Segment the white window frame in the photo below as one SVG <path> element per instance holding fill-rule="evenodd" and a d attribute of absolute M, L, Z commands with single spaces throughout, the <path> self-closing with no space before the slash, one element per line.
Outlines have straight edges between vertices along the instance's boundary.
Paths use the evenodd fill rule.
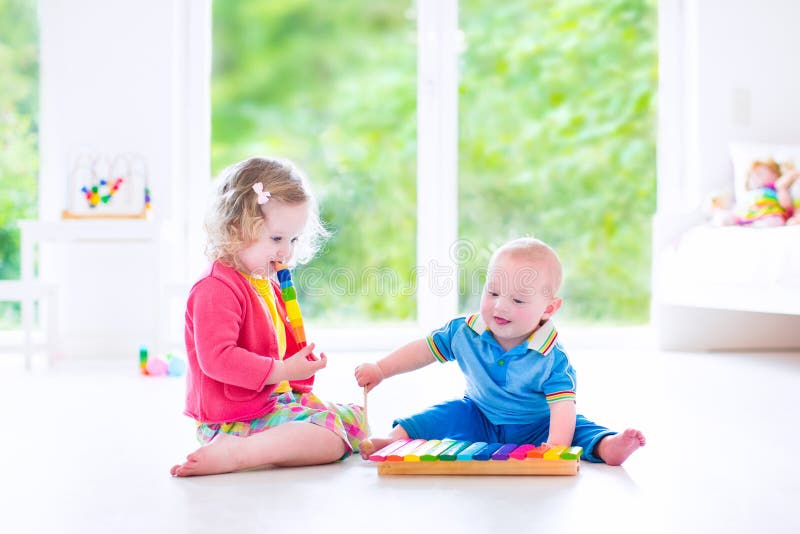
<path fill-rule="evenodd" d="M 212 53 L 212 13 L 211 0 L 196 0 L 179 3 L 177 9 L 182 9 L 185 16 L 177 18 L 185 23 L 178 31 L 183 35 L 182 61 L 177 62 L 183 67 L 179 75 L 181 83 L 176 84 L 183 95 L 184 107 L 176 112 L 181 119 L 177 122 L 184 133 L 179 151 L 173 159 L 177 168 L 174 175 L 184 178 L 173 183 L 173 198 L 183 204 L 174 206 L 175 213 L 183 213 L 184 226 L 180 230 L 186 242 L 184 280 L 188 282 L 197 278 L 207 264 L 203 251 L 204 238 L 202 228 L 211 174 L 211 75 Z"/>
<path fill-rule="evenodd" d="M 417 118 L 418 126 L 417 149 L 417 315 L 419 327 L 427 330 L 437 327 L 453 317 L 458 311 L 457 265 L 454 260 L 453 250 L 457 243 L 458 229 L 457 196 L 458 172 L 458 0 L 442 0 L 434 2 L 417 1 L 418 63 L 417 88 Z"/>

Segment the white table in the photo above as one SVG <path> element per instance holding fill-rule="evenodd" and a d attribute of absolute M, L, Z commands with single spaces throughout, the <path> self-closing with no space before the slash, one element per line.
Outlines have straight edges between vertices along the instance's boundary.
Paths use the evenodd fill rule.
<path fill-rule="evenodd" d="M 26 368 L 30 369 L 33 353 L 33 332 L 34 324 L 33 309 L 34 303 L 42 294 L 42 285 L 34 270 L 34 261 L 37 245 L 47 242 L 104 241 L 135 241 L 147 243 L 152 247 L 152 257 L 156 267 L 156 277 L 160 288 L 161 282 L 160 272 L 161 246 L 161 225 L 154 221 L 117 219 L 93 219 L 88 220 L 35 221 L 31 220 L 18 221 L 21 231 L 21 279 L 22 289 L 20 298 L 24 333 L 24 351 Z M 160 325 L 161 303 L 159 299 L 154 299 L 152 312 L 156 325 Z M 48 358 L 52 358 L 53 352 L 57 346 L 57 339 L 48 339 Z M 161 343 L 161 328 L 157 327 L 154 336 L 156 346 L 152 350 L 159 350 Z M 55 330 L 51 328 L 49 335 L 54 335 Z"/>

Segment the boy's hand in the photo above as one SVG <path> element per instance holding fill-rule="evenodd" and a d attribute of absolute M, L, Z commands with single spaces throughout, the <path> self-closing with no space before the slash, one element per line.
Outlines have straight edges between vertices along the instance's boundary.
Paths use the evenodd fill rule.
<path fill-rule="evenodd" d="M 319 359 L 313 354 L 314 344 L 311 343 L 293 355 L 281 361 L 276 361 L 269 377 L 270 383 L 277 383 L 284 380 L 300 380 L 308 378 L 327 365 L 327 359 L 325 354 L 321 353 Z"/>
<path fill-rule="evenodd" d="M 363 387 L 367 387 L 367 391 L 371 391 L 375 387 L 384 379 L 383 373 L 378 365 L 374 363 L 365 363 L 358 366 L 355 370 L 355 377 L 359 386 Z"/>

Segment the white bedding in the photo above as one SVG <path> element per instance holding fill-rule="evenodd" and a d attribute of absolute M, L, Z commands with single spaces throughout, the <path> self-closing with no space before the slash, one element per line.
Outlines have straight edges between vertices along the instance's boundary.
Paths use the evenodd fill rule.
<path fill-rule="evenodd" d="M 654 258 L 654 300 L 660 303 L 724 309 L 789 314 L 800 314 L 800 226 L 772 228 L 720 227 L 703 225 L 694 227 L 684 233 L 669 246 L 657 252 Z"/>

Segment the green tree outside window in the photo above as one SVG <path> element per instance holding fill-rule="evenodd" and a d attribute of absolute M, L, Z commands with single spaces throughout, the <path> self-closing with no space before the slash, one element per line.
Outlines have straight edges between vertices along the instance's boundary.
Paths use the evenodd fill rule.
<path fill-rule="evenodd" d="M 565 316 L 571 321 L 645 323 L 649 306 L 650 219 L 655 207 L 655 92 L 657 81 L 656 0 L 461 0 L 459 10 L 465 45 L 460 64 L 459 237 L 470 247 L 460 263 L 460 306 L 464 312 L 475 309 L 490 248 L 512 236 L 531 233 L 553 244 L 561 254 L 567 272 Z M 254 153 L 277 153 L 299 161 L 317 186 L 323 214 L 335 233 L 327 248 L 307 269 L 319 269 L 313 294 L 303 295 L 304 311 L 311 316 L 379 321 L 414 319 L 414 295 L 388 297 L 367 270 L 395 273 L 395 283 L 412 286 L 415 257 L 416 62 L 414 4 L 389 1 L 341 0 L 321 8 L 312 0 L 268 2 L 242 1 L 214 3 L 213 170 Z"/>
<path fill-rule="evenodd" d="M 18 279 L 20 274 L 19 239 L 18 220 L 36 216 L 38 173 L 38 33 L 36 14 L 36 2 L 28 0 L 0 0 L 0 71 L 2 78 L 0 93 L 0 279 Z M 0 303 L 0 329 L 18 328 L 20 322 L 19 303 Z"/>
<path fill-rule="evenodd" d="M 477 309 L 479 294 L 474 291 L 493 248 L 510 238 L 529 234 L 551 243 L 561 256 L 566 276 L 562 294 L 566 302 L 558 316 L 571 322 L 647 323 L 650 297 L 650 253 L 651 217 L 655 210 L 656 172 L 657 2 L 653 0 L 520 0 L 500 3 L 483 0 L 461 0 L 459 21 L 465 37 L 460 86 L 459 236 L 464 244 L 460 253 L 464 260 L 459 278 L 464 312 Z"/>

